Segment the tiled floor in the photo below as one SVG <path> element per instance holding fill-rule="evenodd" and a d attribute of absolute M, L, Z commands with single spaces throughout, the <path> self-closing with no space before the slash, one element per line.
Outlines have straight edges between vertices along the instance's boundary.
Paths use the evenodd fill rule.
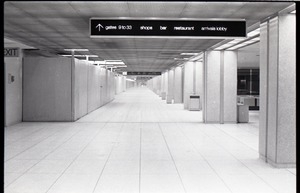
<path fill-rule="evenodd" d="M 183 110 L 182 104 L 167 104 L 152 92 L 144 88 L 130 90 L 117 96 L 113 102 L 93 112 L 74 123 L 21 123 L 5 129 L 5 193 L 153 193 L 274 193 L 296 193 L 296 168 L 282 169 L 273 168 L 258 158 L 258 112 L 250 112 L 250 124 L 201 124 L 201 112 L 192 112 Z"/>

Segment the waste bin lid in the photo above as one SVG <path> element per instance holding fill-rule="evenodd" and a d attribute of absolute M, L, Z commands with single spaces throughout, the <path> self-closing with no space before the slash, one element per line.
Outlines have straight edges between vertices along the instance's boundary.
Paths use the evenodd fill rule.
<path fill-rule="evenodd" d="M 190 98 L 200 98 L 200 96 L 198 95 L 191 95 Z"/>

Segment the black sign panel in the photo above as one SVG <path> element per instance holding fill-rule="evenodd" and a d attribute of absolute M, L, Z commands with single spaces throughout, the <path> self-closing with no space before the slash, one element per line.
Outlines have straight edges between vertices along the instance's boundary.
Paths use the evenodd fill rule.
<path fill-rule="evenodd" d="M 167 36 L 176 37 L 176 36 L 187 37 L 246 37 L 246 20 L 200 20 L 202 21 L 194 20 L 152 20 L 116 20 L 102 19 L 90 18 L 90 33 L 91 37 L 121 36 Z"/>
<path fill-rule="evenodd" d="M 161 75 L 161 72 L 127 72 L 127 75 Z"/>

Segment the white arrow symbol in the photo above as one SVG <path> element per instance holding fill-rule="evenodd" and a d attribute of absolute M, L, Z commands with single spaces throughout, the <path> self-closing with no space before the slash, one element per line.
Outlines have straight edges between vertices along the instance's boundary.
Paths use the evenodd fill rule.
<path fill-rule="evenodd" d="M 102 27 L 103 29 L 103 27 L 100 23 L 95 27 L 100 29 L 99 30 L 100 32 Z"/>

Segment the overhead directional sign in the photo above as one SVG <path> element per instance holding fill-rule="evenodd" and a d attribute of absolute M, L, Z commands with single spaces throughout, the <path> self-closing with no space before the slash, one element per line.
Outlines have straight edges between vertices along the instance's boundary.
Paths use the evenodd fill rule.
<path fill-rule="evenodd" d="M 161 75 L 161 72 L 127 72 L 127 75 L 155 75 L 153 76 L 157 75 Z"/>
<path fill-rule="evenodd" d="M 203 37 L 208 38 L 227 38 L 242 37 L 246 37 L 246 20 L 116 20 L 108 19 L 90 18 L 90 35 L 92 38 L 101 37 L 106 37 L 110 36 L 117 37 L 129 36 L 136 37 L 142 36 L 145 37 L 149 36 L 154 37 L 162 37 L 166 36 L 171 37 L 194 37 L 199 38 Z"/>

